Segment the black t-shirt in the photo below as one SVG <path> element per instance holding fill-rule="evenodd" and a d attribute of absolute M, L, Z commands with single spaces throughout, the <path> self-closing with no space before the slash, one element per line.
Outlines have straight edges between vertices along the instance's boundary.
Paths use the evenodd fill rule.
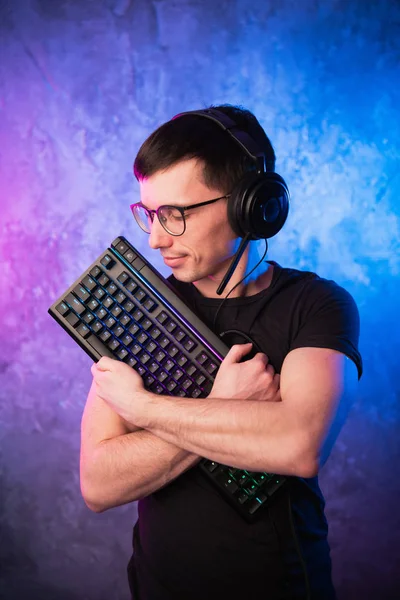
<path fill-rule="evenodd" d="M 138 506 L 139 518 L 134 528 L 133 545 L 134 553 L 128 567 L 131 590 L 134 600 L 195 600 L 212 599 L 249 600 L 306 598 L 303 567 L 294 541 L 292 521 L 307 570 L 313 599 L 332 600 L 335 596 L 331 581 L 331 567 L 323 497 L 316 477 L 308 479 L 291 477 L 286 488 L 255 523 L 249 524 L 226 502 L 216 489 L 195 466 L 158 491 L 139 501 Z M 350 294 L 332 281 L 320 278 L 314 273 L 283 268 L 272 262 L 274 269 L 271 285 L 254 296 L 227 299 L 219 312 L 216 327 L 218 333 L 230 330 L 242 331 L 253 340 L 268 357 L 276 372 L 280 372 L 285 357 L 291 350 L 301 347 L 320 347 L 338 350 L 354 361 L 361 377 L 362 361 L 358 350 L 359 322 L 358 310 Z M 221 299 L 203 297 L 192 284 L 179 282 L 171 275 L 169 280 L 210 328 Z M 237 334 L 226 334 L 223 339 L 230 345 L 248 341 Z"/>

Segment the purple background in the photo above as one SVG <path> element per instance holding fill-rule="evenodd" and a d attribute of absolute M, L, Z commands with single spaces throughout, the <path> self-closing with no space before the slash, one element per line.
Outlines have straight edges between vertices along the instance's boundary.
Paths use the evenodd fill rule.
<path fill-rule="evenodd" d="M 91 361 L 47 314 L 47 308 L 119 233 L 124 235 L 162 271 L 167 272 L 131 219 L 129 204 L 138 200 L 138 187 L 132 175 L 132 161 L 144 137 L 175 113 L 221 102 L 244 104 L 258 115 L 278 153 L 277 171 L 286 178 L 292 193 L 292 209 L 286 227 L 270 245 L 270 257 L 283 265 L 313 270 L 344 285 L 357 300 L 362 320 L 361 348 L 365 366 L 358 401 L 320 478 L 327 501 L 335 580 L 340 598 L 398 599 L 399 575 L 399 331 L 398 318 L 400 282 L 399 230 L 400 132 L 399 113 L 400 3 L 347 0 L 259 1 L 197 0 L 0 0 L 0 453 L 0 597 L 11 600 L 30 597 L 45 600 L 123 600 L 129 596 L 125 573 L 136 510 L 135 503 L 97 516 L 87 509 L 80 495 L 78 470 L 81 416 L 91 379 Z"/>

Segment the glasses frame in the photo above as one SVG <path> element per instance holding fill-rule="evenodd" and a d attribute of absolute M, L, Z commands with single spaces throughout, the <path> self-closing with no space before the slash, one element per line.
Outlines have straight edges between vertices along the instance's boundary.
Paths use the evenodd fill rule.
<path fill-rule="evenodd" d="M 163 205 L 159 206 L 156 210 L 149 209 L 140 202 L 129 205 L 136 222 L 139 226 L 145 233 L 150 234 L 151 232 L 146 231 L 140 224 L 136 218 L 134 208 L 138 206 L 142 208 L 149 214 L 151 222 L 152 224 L 154 221 L 154 215 L 156 215 L 161 225 L 166 232 L 170 235 L 178 237 L 184 234 L 186 230 L 185 211 L 196 208 L 208 205 L 216 202 L 221 199 L 228 198 L 231 194 L 226 194 L 217 198 L 206 201 L 189 206 Z M 162 222 L 159 215 L 159 211 L 165 208 L 170 208 L 177 209 L 180 213 L 182 217 L 184 225 L 183 233 L 178 234 L 170 232 Z"/>

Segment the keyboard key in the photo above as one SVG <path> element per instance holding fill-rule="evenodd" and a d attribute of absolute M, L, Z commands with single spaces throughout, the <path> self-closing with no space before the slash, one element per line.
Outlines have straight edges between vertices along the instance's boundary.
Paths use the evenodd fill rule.
<path fill-rule="evenodd" d="M 123 304 L 124 301 L 127 297 L 120 289 L 115 295 L 114 297 L 116 301 L 120 304 Z"/>
<path fill-rule="evenodd" d="M 124 314 L 120 317 L 119 322 L 125 327 L 129 327 L 127 326 L 131 323 L 131 319 L 126 313 L 122 313 Z"/>
<path fill-rule="evenodd" d="M 163 383 L 168 377 L 168 373 L 167 373 L 161 369 L 160 369 L 156 376 L 157 376 L 157 380 L 161 383 Z"/>
<path fill-rule="evenodd" d="M 184 339 L 186 335 L 184 331 L 181 329 L 180 329 L 173 334 L 175 338 L 178 342 L 180 342 Z"/>
<path fill-rule="evenodd" d="M 164 349 L 169 345 L 170 341 L 166 336 L 164 336 L 158 340 L 159 345 Z"/>
<path fill-rule="evenodd" d="M 241 505 L 245 503 L 249 498 L 248 494 L 245 491 L 241 491 L 236 497 L 238 501 Z"/>
<path fill-rule="evenodd" d="M 137 336 L 137 338 L 136 338 L 139 343 L 143 345 L 149 338 L 149 336 L 143 331 L 141 331 Z"/>
<path fill-rule="evenodd" d="M 178 347 L 174 344 L 172 344 L 168 350 L 168 354 L 173 358 L 180 352 Z"/>
<path fill-rule="evenodd" d="M 216 481 L 226 489 L 232 494 L 238 490 L 238 486 L 234 480 L 225 472 L 216 476 Z"/>
<path fill-rule="evenodd" d="M 113 296 L 117 293 L 119 289 L 114 282 L 110 282 L 106 287 L 108 294 L 109 294 L 112 296 Z"/>
<path fill-rule="evenodd" d="M 129 277 L 128 273 L 124 271 L 117 277 L 117 280 L 122 284 L 124 284 L 129 278 Z"/>
<path fill-rule="evenodd" d="M 91 311 L 95 311 L 98 307 L 99 306 L 99 302 L 96 299 L 92 298 L 88 303 L 87 305 L 88 307 Z"/>
<path fill-rule="evenodd" d="M 148 312 L 152 312 L 157 306 L 156 302 L 155 302 L 150 298 L 149 298 L 143 302 L 144 309 L 145 307 Z"/>
<path fill-rule="evenodd" d="M 91 335 L 91 332 L 89 328 L 85 323 L 81 323 L 76 329 L 77 332 L 84 338 L 90 337 L 88 336 Z"/>
<path fill-rule="evenodd" d="M 100 307 L 96 312 L 96 314 L 97 318 L 103 320 L 107 317 L 109 313 L 106 311 L 104 307 Z"/>
<path fill-rule="evenodd" d="M 139 357 L 139 359 L 142 364 L 147 364 L 150 359 L 151 361 L 151 357 L 148 353 L 144 352 Z"/>
<path fill-rule="evenodd" d="M 112 330 L 113 334 L 117 337 L 119 338 L 123 335 L 125 331 L 124 328 L 117 323 L 115 327 Z"/>
<path fill-rule="evenodd" d="M 137 288 L 138 287 L 136 283 L 132 280 L 131 280 L 125 284 L 125 288 L 126 288 L 128 292 L 133 293 Z"/>
<path fill-rule="evenodd" d="M 102 285 L 102 286 L 106 286 L 109 282 L 110 280 L 108 276 L 104 273 L 98 278 L 98 283 Z"/>
<path fill-rule="evenodd" d="M 208 471 L 212 472 L 216 470 L 218 468 L 219 464 L 214 461 L 208 461 L 205 465 Z"/>
<path fill-rule="evenodd" d="M 218 367 L 218 365 L 211 361 L 205 365 L 205 367 L 207 371 L 210 375 L 212 375 L 217 371 Z"/>
<path fill-rule="evenodd" d="M 135 308 L 135 306 L 129 299 L 128 301 L 124 303 L 123 307 L 124 309 L 127 313 L 131 313 Z"/>
<path fill-rule="evenodd" d="M 177 328 L 177 324 L 172 320 L 170 320 L 165 326 L 166 330 L 170 333 L 171 333 Z"/>
<path fill-rule="evenodd" d="M 150 320 L 146 318 L 141 323 L 141 327 L 147 331 L 147 330 L 151 328 L 153 324 Z"/>
<path fill-rule="evenodd" d="M 263 490 L 270 496 L 274 493 L 281 487 L 285 480 L 284 478 L 279 476 L 280 475 L 275 475 L 274 477 L 269 480 L 267 484 L 263 486 Z"/>
<path fill-rule="evenodd" d="M 143 260 L 138 257 L 133 261 L 133 266 L 138 270 L 140 270 L 145 264 Z"/>
<path fill-rule="evenodd" d="M 111 334 L 106 328 L 99 336 L 102 341 L 106 342 L 110 339 L 111 335 Z"/>
<path fill-rule="evenodd" d="M 138 374 L 142 376 L 146 374 L 146 369 L 142 364 L 138 362 L 136 366 L 135 365 L 135 370 L 136 370 Z"/>
<path fill-rule="evenodd" d="M 120 347 L 120 342 L 115 338 L 114 338 L 108 342 L 108 346 L 113 352 Z"/>
<path fill-rule="evenodd" d="M 89 345 L 93 347 L 96 352 L 102 356 L 107 355 L 105 356 L 110 356 L 110 352 L 108 349 L 96 336 L 92 334 L 86 340 L 89 344 Z"/>
<path fill-rule="evenodd" d="M 83 313 L 85 309 L 85 307 L 80 300 L 79 300 L 71 293 L 70 292 L 64 300 L 70 307 L 74 309 L 75 312 L 79 315 Z"/>
<path fill-rule="evenodd" d="M 150 340 L 145 346 L 146 349 L 149 353 L 153 354 L 153 353 L 158 347 L 156 343 L 154 341 Z"/>
<path fill-rule="evenodd" d="M 110 316 L 104 321 L 105 325 L 109 328 L 112 328 L 115 323 L 116 323 L 116 319 L 114 317 Z"/>
<path fill-rule="evenodd" d="M 161 331 L 157 327 L 153 327 L 149 332 L 150 336 L 154 339 L 156 339 L 161 335 Z"/>
<path fill-rule="evenodd" d="M 249 513 L 249 514 L 253 514 L 258 510 L 260 509 L 262 505 L 266 502 L 267 498 L 268 497 L 262 494 L 260 499 L 259 495 L 252 499 L 250 503 L 248 504 L 247 509 Z"/>
<path fill-rule="evenodd" d="M 122 308 L 120 306 L 116 305 L 111 309 L 111 314 L 115 317 L 119 317 L 119 316 L 122 312 Z"/>
<path fill-rule="evenodd" d="M 132 356 L 128 356 L 125 360 L 126 364 L 127 364 L 131 367 L 135 367 L 135 364 L 136 366 L 138 362 L 136 358 Z"/>
<path fill-rule="evenodd" d="M 142 351 L 142 347 L 139 344 L 135 343 L 130 349 L 131 353 L 136 356 L 137 355 Z"/>
<path fill-rule="evenodd" d="M 181 387 L 187 391 L 192 385 L 192 380 L 188 378 L 186 378 L 183 382 L 182 384 L 181 382 Z"/>
<path fill-rule="evenodd" d="M 115 264 L 115 260 L 108 254 L 106 254 L 100 261 L 103 266 L 107 269 L 110 269 Z"/>
<path fill-rule="evenodd" d="M 137 257 L 136 253 L 129 249 L 126 253 L 125 251 L 124 258 L 130 263 L 132 263 L 135 258 Z"/>
<path fill-rule="evenodd" d="M 194 387 L 191 392 L 190 395 L 192 398 L 197 398 L 201 396 L 202 392 L 200 388 L 196 387 Z"/>
<path fill-rule="evenodd" d="M 196 357 L 196 361 L 201 365 L 202 365 L 208 360 L 208 356 L 205 352 L 201 351 Z"/>
<path fill-rule="evenodd" d="M 118 358 L 122 359 L 120 360 L 126 359 L 124 358 L 128 355 L 128 351 L 124 348 L 121 348 L 117 353 Z"/>
<path fill-rule="evenodd" d="M 149 388 L 155 381 L 155 378 L 151 375 L 149 374 L 144 377 L 144 381 L 145 387 Z"/>
<path fill-rule="evenodd" d="M 84 320 L 86 324 L 88 324 L 92 323 L 95 319 L 94 315 L 90 312 L 88 310 L 84 316 L 83 315 L 83 320 Z"/>
<path fill-rule="evenodd" d="M 160 383 L 156 382 L 150 387 L 150 390 L 154 393 L 158 394 L 162 394 L 164 393 L 164 389 L 162 385 Z"/>
<path fill-rule="evenodd" d="M 179 366 L 183 367 L 188 361 L 187 357 L 183 354 L 180 354 L 175 360 Z"/>
<path fill-rule="evenodd" d="M 96 266 L 90 271 L 90 275 L 94 278 L 97 279 L 100 274 L 101 276 L 102 270 L 97 266 Z"/>
<path fill-rule="evenodd" d="M 91 277 L 88 274 L 82 281 L 81 283 L 90 291 L 93 291 L 94 289 L 97 285 L 96 281 Z"/>
<path fill-rule="evenodd" d="M 62 302 L 56 306 L 56 310 L 63 316 L 68 313 L 68 312 L 70 309 L 66 303 L 64 302 Z"/>
<path fill-rule="evenodd" d="M 103 326 L 101 322 L 97 320 L 91 326 L 93 332 L 97 334 L 103 329 Z"/>
<path fill-rule="evenodd" d="M 137 309 L 136 309 L 132 315 L 132 317 L 135 321 L 140 322 L 140 320 L 144 317 L 144 313 L 141 310 Z"/>
<path fill-rule="evenodd" d="M 109 309 L 114 305 L 114 301 L 113 300 L 110 296 L 106 296 L 106 297 L 102 302 L 102 303 L 104 307 Z"/>
<path fill-rule="evenodd" d="M 129 248 L 128 247 L 125 243 L 121 241 L 115 247 L 116 250 L 122 255 L 126 252 L 127 252 Z"/>
<path fill-rule="evenodd" d="M 135 323 L 132 323 L 128 328 L 128 330 L 134 337 L 139 330 L 140 332 L 140 327 Z"/>
<path fill-rule="evenodd" d="M 168 314 L 164 311 L 161 311 L 157 317 L 156 316 L 156 320 L 161 324 L 164 324 L 168 318 Z"/>
<path fill-rule="evenodd" d="M 93 294 L 96 299 L 101 300 L 106 294 L 105 290 L 103 288 L 99 287 Z"/>
<path fill-rule="evenodd" d="M 195 377 L 195 382 L 199 385 L 201 386 L 206 379 L 206 378 L 201 372 L 199 375 Z"/>
<path fill-rule="evenodd" d="M 74 294 L 78 297 L 84 302 L 88 301 L 91 297 L 88 291 L 84 286 L 78 285 L 73 290 Z"/>
<path fill-rule="evenodd" d="M 196 366 L 188 362 L 189 363 L 185 366 L 185 370 L 188 376 L 193 377 L 197 372 Z"/>
<path fill-rule="evenodd" d="M 177 381 L 178 381 L 181 379 L 184 374 L 182 370 L 178 368 L 171 372 L 172 377 Z"/>
<path fill-rule="evenodd" d="M 146 298 L 146 293 L 140 287 L 135 293 L 134 295 L 136 299 L 140 302 L 144 301 Z"/>
<path fill-rule="evenodd" d="M 129 347 L 129 345 L 133 342 L 133 338 L 129 334 L 125 334 L 121 339 L 121 341 L 125 346 Z"/>
<path fill-rule="evenodd" d="M 166 387 L 169 392 L 170 392 L 174 391 L 177 387 L 177 383 L 172 379 L 171 379 L 167 382 Z"/>
<path fill-rule="evenodd" d="M 162 364 L 165 370 L 170 371 L 176 366 L 174 362 L 169 358 L 167 358 Z"/>
<path fill-rule="evenodd" d="M 181 388 L 176 392 L 173 394 L 177 397 L 187 397 L 187 395 L 186 390 L 185 390 Z"/>
<path fill-rule="evenodd" d="M 159 365 L 156 361 L 152 360 L 147 366 L 148 366 L 148 370 L 152 373 L 154 373 L 159 369 Z"/>
<path fill-rule="evenodd" d="M 190 352 L 197 348 L 198 344 L 194 342 L 195 341 L 188 337 L 186 341 L 183 344 L 184 348 L 188 351 Z"/>
<path fill-rule="evenodd" d="M 161 361 L 165 358 L 166 354 L 165 352 L 160 349 L 154 354 L 154 358 L 159 362 L 161 363 Z"/>

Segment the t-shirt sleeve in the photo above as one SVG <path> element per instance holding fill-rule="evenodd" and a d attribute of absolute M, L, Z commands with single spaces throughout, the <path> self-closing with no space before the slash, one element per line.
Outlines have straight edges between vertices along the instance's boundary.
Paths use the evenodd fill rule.
<path fill-rule="evenodd" d="M 362 358 L 358 349 L 360 326 L 359 312 L 353 297 L 343 288 L 332 281 L 320 278 L 309 281 L 299 299 L 298 311 L 298 326 L 291 343 L 290 350 L 302 347 L 313 347 L 330 348 L 338 351 L 349 357 L 356 365 L 358 372 L 358 378 L 360 379 L 363 371 Z"/>

